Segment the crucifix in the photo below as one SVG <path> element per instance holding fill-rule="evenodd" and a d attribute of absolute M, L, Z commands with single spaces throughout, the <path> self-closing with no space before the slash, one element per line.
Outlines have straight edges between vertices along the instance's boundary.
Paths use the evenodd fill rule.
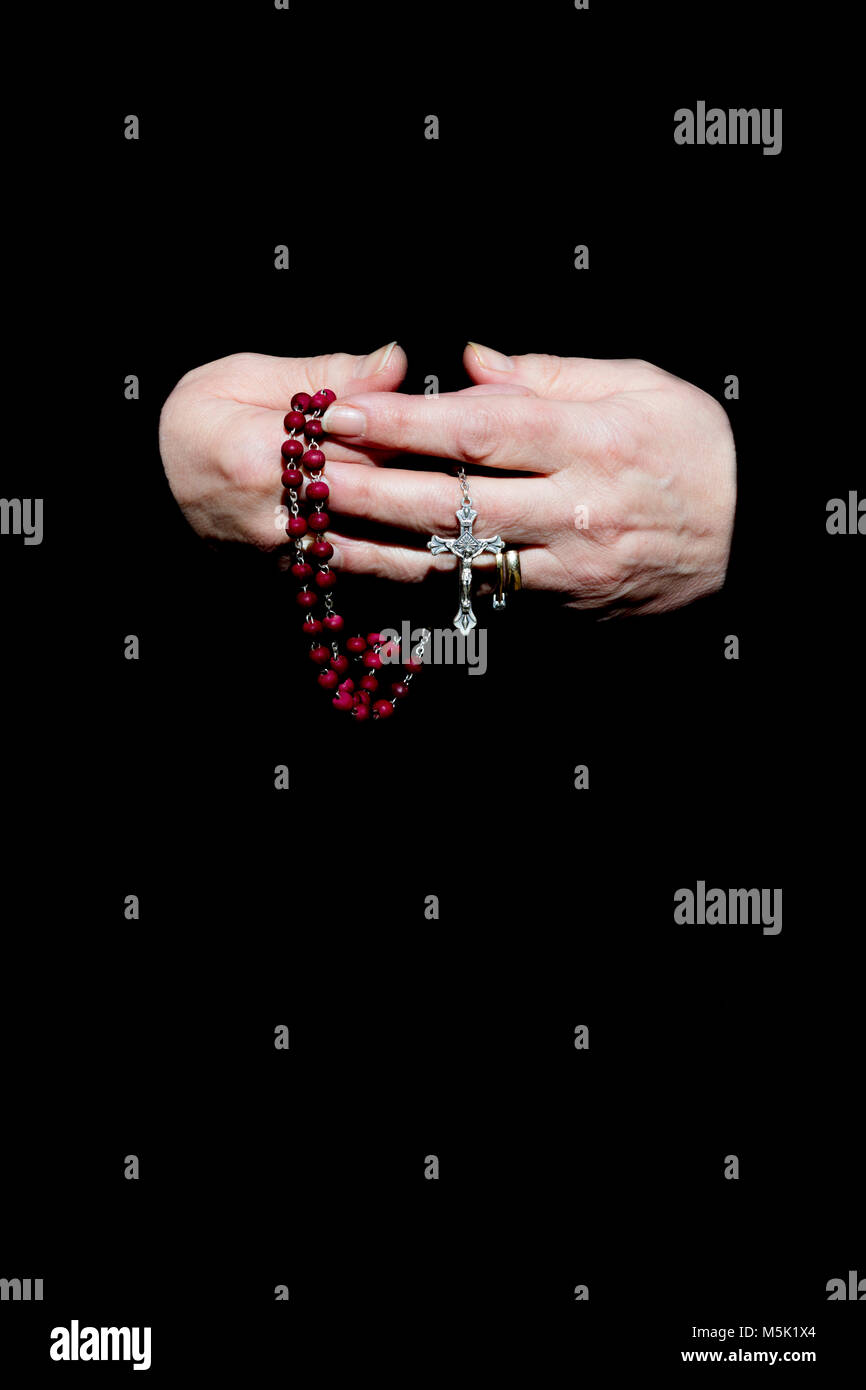
<path fill-rule="evenodd" d="M 460 528 L 459 537 L 450 539 L 434 535 L 427 544 L 427 548 L 435 555 L 448 551 L 460 559 L 460 604 L 453 621 L 455 627 L 465 635 L 478 624 L 471 604 L 471 581 L 473 560 L 482 553 L 497 553 L 504 548 L 504 542 L 499 535 L 492 538 L 478 538 L 473 535 L 472 529 L 477 513 L 472 507 L 468 484 L 462 467 L 459 476 L 463 493 L 463 502 L 456 515 Z"/>

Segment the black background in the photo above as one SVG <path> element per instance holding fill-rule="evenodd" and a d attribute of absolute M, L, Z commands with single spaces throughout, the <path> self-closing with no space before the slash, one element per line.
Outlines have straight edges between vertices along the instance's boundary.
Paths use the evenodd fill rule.
<path fill-rule="evenodd" d="M 831 175 L 832 132 L 816 119 L 812 79 L 783 80 L 816 37 L 777 6 L 688 6 L 342 7 L 292 3 L 292 8 L 183 6 L 88 19 L 67 123 L 43 109 L 34 126 L 63 148 L 56 182 L 17 224 L 42 268 L 22 271 L 41 347 L 23 352 L 26 447 L 7 460 L 4 494 L 46 498 L 43 546 L 3 538 L 9 808 L 4 875 L 2 1277 L 43 1277 L 45 1303 L 2 1305 L 0 1363 L 21 1365 L 21 1383 L 129 1376 L 130 1367 L 54 1366 L 46 1352 L 55 1323 L 153 1325 L 153 1379 L 372 1375 L 392 1385 L 513 1372 L 549 1384 L 590 1366 L 675 1369 L 697 1326 L 814 1325 L 820 1373 L 862 1353 L 860 1308 L 826 1301 L 826 1280 L 866 1269 L 855 1076 L 863 1062 L 856 837 L 855 537 L 828 537 L 825 504 L 863 478 L 844 424 L 850 373 L 817 321 L 838 269 L 846 194 Z M 739 376 L 740 400 L 726 403 L 737 442 L 740 504 L 726 591 L 670 616 L 601 623 L 533 596 L 489 629 L 489 672 L 424 671 L 398 720 L 355 728 L 316 698 L 287 581 L 265 557 L 210 551 L 188 529 L 165 484 L 156 442 L 160 405 L 185 370 L 231 352 L 366 352 L 395 337 L 409 354 L 408 391 L 460 388 L 467 337 L 509 351 L 649 359 L 721 398 L 726 375 Z M 784 149 L 676 147 L 672 112 L 701 100 L 716 106 L 784 107 Z M 696 883 L 784 888 L 784 929 L 677 927 L 672 894 Z M 439 622 L 453 601 L 452 575 L 413 591 L 353 578 L 340 589 L 350 628 Z M 273 246 L 290 244 L 291 271 L 273 270 Z M 141 896 L 141 921 L 123 920 L 126 894 Z M 290 765 L 291 792 L 273 790 L 277 763 Z M 126 374 L 140 376 L 141 401 L 122 399 Z M 575 244 L 590 246 L 590 271 L 573 270 Z M 126 114 L 140 116 L 141 140 L 122 138 Z M 140 636 L 141 660 L 122 659 L 128 633 Z M 291 1027 L 290 1051 L 272 1048 L 278 1023 Z M 141 1181 L 123 1179 L 128 1153 L 140 1156 Z M 422 1177 L 428 1153 L 440 1156 L 440 1182 Z M 577 1024 L 590 1026 L 590 1051 L 572 1047 Z M 728 1153 L 740 1156 L 739 1182 L 722 1177 Z M 440 920 L 424 920 L 426 895 L 440 896 Z M 740 661 L 722 657 L 729 633 L 740 636 Z M 440 117 L 440 140 L 423 139 L 427 114 Z M 590 766 L 590 790 L 572 787 L 579 763 Z"/>

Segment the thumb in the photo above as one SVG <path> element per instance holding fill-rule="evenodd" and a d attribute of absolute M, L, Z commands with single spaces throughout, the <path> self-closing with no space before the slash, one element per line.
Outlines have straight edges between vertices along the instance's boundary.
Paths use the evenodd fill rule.
<path fill-rule="evenodd" d="M 343 353 L 333 353 L 318 357 L 298 360 L 298 365 L 302 370 L 312 392 L 326 386 L 333 390 L 338 398 L 350 393 L 394 391 L 405 377 L 408 365 L 406 354 L 394 340 L 369 354 L 357 356 Z"/>
<path fill-rule="evenodd" d="M 620 380 L 621 364 L 615 361 L 573 357 L 561 357 L 545 354 L 530 354 L 507 357 L 491 348 L 470 341 L 464 350 L 463 361 L 468 374 L 477 383 L 497 383 L 527 386 L 541 397 L 575 401 L 594 401 L 623 388 Z"/>

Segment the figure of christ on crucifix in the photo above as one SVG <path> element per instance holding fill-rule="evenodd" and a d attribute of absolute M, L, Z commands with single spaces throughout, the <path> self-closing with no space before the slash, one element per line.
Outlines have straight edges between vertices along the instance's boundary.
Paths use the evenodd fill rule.
<path fill-rule="evenodd" d="M 461 562 L 460 575 L 460 605 L 453 621 L 455 627 L 465 635 L 478 624 L 471 604 L 472 561 L 479 555 L 486 552 L 497 554 L 504 548 L 504 542 L 499 535 L 492 538 L 476 538 L 472 533 L 472 525 L 478 513 L 472 509 L 471 502 L 465 499 L 456 515 L 460 528 L 459 537 L 448 539 L 434 535 L 427 544 L 427 548 L 435 555 L 448 551 L 455 555 Z"/>

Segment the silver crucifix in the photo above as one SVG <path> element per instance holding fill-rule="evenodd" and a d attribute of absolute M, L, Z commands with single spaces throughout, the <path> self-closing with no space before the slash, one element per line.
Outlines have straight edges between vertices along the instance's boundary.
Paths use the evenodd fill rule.
<path fill-rule="evenodd" d="M 427 548 L 435 555 L 448 551 L 460 559 L 460 605 L 453 621 L 455 627 L 465 635 L 478 624 L 471 604 L 471 589 L 472 561 L 483 552 L 496 553 L 504 549 L 504 542 L 499 535 L 492 538 L 477 538 L 472 533 L 472 527 L 478 513 L 473 509 L 465 474 L 461 468 L 459 477 L 463 491 L 463 502 L 456 515 L 460 528 L 458 537 L 449 539 L 434 535 L 427 544 Z"/>

